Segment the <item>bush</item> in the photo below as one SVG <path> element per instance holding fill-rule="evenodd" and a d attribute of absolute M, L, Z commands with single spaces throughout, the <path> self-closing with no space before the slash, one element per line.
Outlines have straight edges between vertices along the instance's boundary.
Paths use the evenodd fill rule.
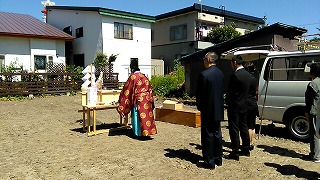
<path fill-rule="evenodd" d="M 83 76 L 82 72 L 84 69 L 83 67 L 79 66 L 71 65 L 67 65 L 66 70 L 68 73 L 75 73 L 77 74 L 71 77 L 73 80 L 81 80 L 84 75 Z"/>
<path fill-rule="evenodd" d="M 183 94 L 183 92 L 179 93 L 176 92 L 180 92 L 183 86 L 185 78 L 184 73 L 184 67 L 177 61 L 179 60 L 175 60 L 175 64 L 174 71 L 166 75 L 162 76 L 156 75 L 158 76 L 152 76 L 150 81 L 154 92 L 156 95 L 166 97 L 179 96 L 179 94 Z"/>
<path fill-rule="evenodd" d="M 23 71 L 23 67 L 20 63 L 19 65 L 19 59 L 17 58 L 16 57 L 15 61 L 11 62 L 10 63 L 8 66 L 2 65 L 0 67 L 0 72 L 5 73 L 12 73 L 12 75 L 1 76 L 0 79 L 1 82 L 5 81 L 8 82 L 12 82 L 14 80 L 13 73 L 19 72 Z"/>
<path fill-rule="evenodd" d="M 237 25 L 236 24 L 232 22 L 231 25 L 227 26 L 219 27 L 215 28 L 208 33 L 208 37 L 209 41 L 215 44 L 221 43 L 235 38 L 241 36 L 240 31 L 239 33 L 236 29 Z"/>

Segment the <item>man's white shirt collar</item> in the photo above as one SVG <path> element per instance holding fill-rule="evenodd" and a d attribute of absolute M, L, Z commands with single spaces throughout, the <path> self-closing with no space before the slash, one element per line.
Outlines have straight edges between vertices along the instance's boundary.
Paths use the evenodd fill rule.
<path fill-rule="evenodd" d="M 236 70 L 237 71 L 245 67 L 242 66 L 239 66 Z"/>

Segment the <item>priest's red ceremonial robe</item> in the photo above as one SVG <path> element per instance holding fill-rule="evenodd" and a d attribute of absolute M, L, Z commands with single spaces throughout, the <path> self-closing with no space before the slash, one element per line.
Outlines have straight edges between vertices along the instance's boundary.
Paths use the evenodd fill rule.
<path fill-rule="evenodd" d="M 136 71 L 130 75 L 123 88 L 120 94 L 119 99 L 119 104 L 117 110 L 121 115 L 125 115 L 129 114 L 135 104 L 137 105 L 140 122 L 141 130 L 141 136 L 148 136 L 153 135 L 157 133 L 154 117 L 153 111 L 154 107 L 154 103 L 152 90 L 150 82 L 146 76 L 140 72 Z"/>

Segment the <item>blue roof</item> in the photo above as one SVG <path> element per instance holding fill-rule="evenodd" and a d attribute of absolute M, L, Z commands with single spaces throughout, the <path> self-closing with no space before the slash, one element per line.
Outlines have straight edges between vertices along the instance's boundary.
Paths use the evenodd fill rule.
<path fill-rule="evenodd" d="M 214 15 L 218 15 L 231 18 L 240 19 L 246 21 L 248 21 L 260 24 L 265 24 L 264 20 L 261 18 L 256 17 L 238 13 L 225 10 L 208 6 L 195 3 L 194 4 L 193 6 L 192 6 L 177 10 L 166 13 L 156 16 L 156 20 L 158 20 L 174 16 L 178 15 L 183 14 L 194 11 L 201 12 Z"/>

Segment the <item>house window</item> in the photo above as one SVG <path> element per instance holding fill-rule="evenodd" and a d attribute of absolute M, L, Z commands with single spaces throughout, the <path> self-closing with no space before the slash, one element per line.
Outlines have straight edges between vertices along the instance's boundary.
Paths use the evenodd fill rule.
<path fill-rule="evenodd" d="M 174 26 L 170 27 L 170 39 L 171 41 L 180 40 L 187 39 L 187 25 L 186 24 L 182 25 Z"/>
<path fill-rule="evenodd" d="M 83 27 L 79 27 L 81 28 L 77 28 L 76 31 L 76 38 L 84 37 L 83 36 Z"/>
<path fill-rule="evenodd" d="M 35 55 L 34 57 L 35 69 L 40 70 L 45 70 L 46 68 L 46 56 L 39 55 Z"/>
<path fill-rule="evenodd" d="M 0 55 L 0 71 L 2 74 L 4 67 L 5 69 L 5 56 L 4 55 Z"/>
<path fill-rule="evenodd" d="M 53 63 L 53 56 L 48 56 L 48 63 L 52 65 Z"/>
<path fill-rule="evenodd" d="M 72 36 L 72 27 L 70 26 L 68 26 L 64 28 L 63 31 Z"/>
<path fill-rule="evenodd" d="M 131 40 L 133 39 L 133 35 L 132 26 L 131 24 L 127 24 L 116 22 L 114 24 L 114 38 L 121 39 L 127 39 Z"/>

